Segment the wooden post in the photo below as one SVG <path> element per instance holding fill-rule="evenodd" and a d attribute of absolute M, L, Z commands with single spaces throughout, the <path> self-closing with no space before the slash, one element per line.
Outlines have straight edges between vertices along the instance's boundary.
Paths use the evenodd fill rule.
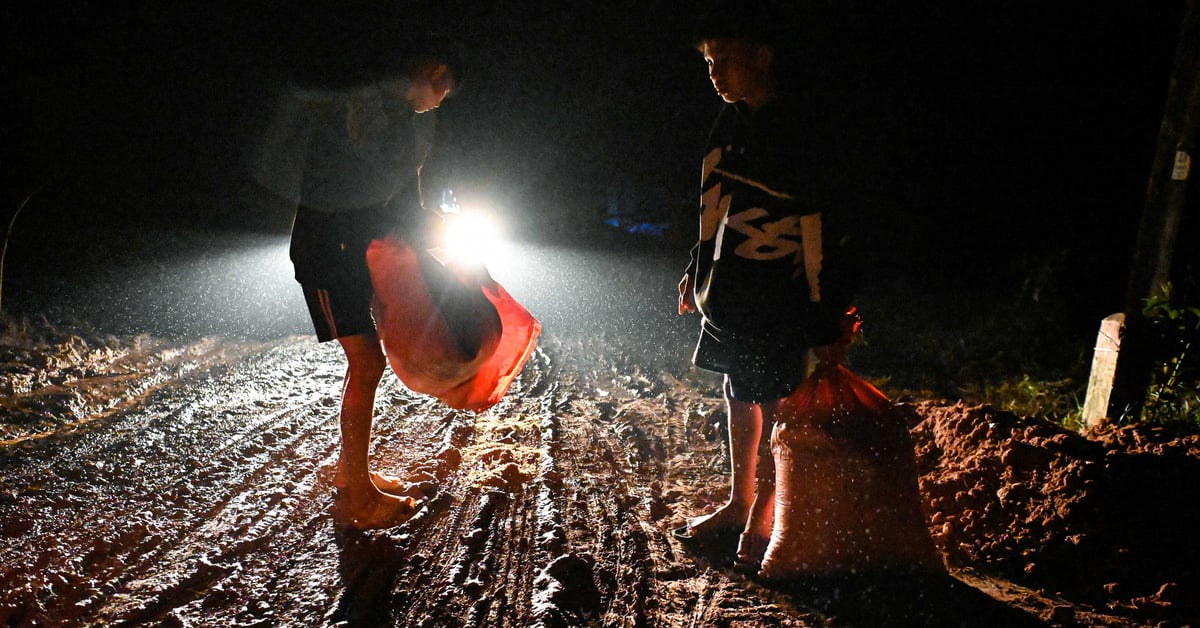
<path fill-rule="evenodd" d="M 1163 286 L 1170 281 L 1174 251 L 1195 175 L 1192 163 L 1196 161 L 1200 128 L 1200 0 L 1187 0 L 1166 101 L 1131 268 L 1125 306 L 1126 322 L 1124 349 L 1119 355 L 1108 415 L 1115 419 L 1136 420 L 1140 414 L 1154 361 L 1146 339 L 1149 334 L 1148 323 L 1142 313 L 1143 301 L 1149 297 L 1163 294 Z"/>
<path fill-rule="evenodd" d="M 1094 427 L 1108 416 L 1109 403 L 1112 391 L 1124 327 L 1125 313 L 1115 313 L 1103 319 L 1097 337 L 1089 381 L 1082 416 L 1082 424 L 1087 427 Z"/>

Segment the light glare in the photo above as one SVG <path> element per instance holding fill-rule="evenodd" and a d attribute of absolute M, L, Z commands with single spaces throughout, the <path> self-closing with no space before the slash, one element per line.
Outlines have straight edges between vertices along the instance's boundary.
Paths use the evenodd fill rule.
<path fill-rule="evenodd" d="M 464 212 L 446 215 L 443 246 L 450 259 L 458 261 L 486 263 L 496 261 L 504 246 L 499 226 L 489 215 L 476 212 Z"/>

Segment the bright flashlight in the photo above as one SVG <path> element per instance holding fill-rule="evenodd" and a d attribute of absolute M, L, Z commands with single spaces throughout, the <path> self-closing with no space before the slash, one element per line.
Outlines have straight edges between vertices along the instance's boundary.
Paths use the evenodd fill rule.
<path fill-rule="evenodd" d="M 501 247 L 502 241 L 497 223 L 489 215 L 473 212 L 447 214 L 445 217 L 443 246 L 450 259 L 467 262 L 487 262 L 495 256 Z"/>
<path fill-rule="evenodd" d="M 508 245 L 505 241 L 502 226 L 494 217 L 494 212 L 474 204 L 468 204 L 466 208 L 460 207 L 453 191 L 447 189 L 442 191 L 442 197 L 438 207 L 443 219 L 439 247 L 433 254 L 445 263 L 457 263 L 471 266 L 485 265 L 490 269 L 507 264 L 509 256 Z"/>

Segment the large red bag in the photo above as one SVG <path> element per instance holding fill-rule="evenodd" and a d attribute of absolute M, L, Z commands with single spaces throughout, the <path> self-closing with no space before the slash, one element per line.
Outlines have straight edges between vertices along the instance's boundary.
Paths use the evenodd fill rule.
<path fill-rule="evenodd" d="M 426 252 L 418 251 L 399 238 L 391 236 L 373 241 L 367 249 L 367 263 L 376 295 L 375 316 L 379 335 L 392 370 L 409 389 L 436 397 L 451 407 L 479 412 L 491 407 L 501 399 L 533 351 L 541 324 L 481 267 L 445 265 Z"/>
<path fill-rule="evenodd" d="M 891 409 L 891 403 L 878 389 L 839 363 L 821 363 L 797 391 L 783 401 L 770 440 L 776 468 L 775 516 L 770 541 L 762 564 L 761 575 L 771 580 L 889 566 L 913 566 L 935 570 L 942 568 L 921 511 L 913 453 L 906 425 Z"/>

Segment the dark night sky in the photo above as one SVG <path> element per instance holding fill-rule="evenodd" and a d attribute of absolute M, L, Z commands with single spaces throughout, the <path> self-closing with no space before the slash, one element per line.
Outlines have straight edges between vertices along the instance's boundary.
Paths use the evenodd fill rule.
<path fill-rule="evenodd" d="M 823 0 L 801 5 L 814 85 L 840 104 L 829 116 L 853 159 L 845 175 L 850 198 L 880 259 L 911 269 L 1011 266 L 1022 258 L 1088 257 L 1091 266 L 1119 272 L 1129 259 L 1182 12 L 1182 1 L 914 3 Z M 4 199 L 10 208 L 35 186 L 100 222 L 165 217 L 175 224 L 286 227 L 286 218 L 257 207 L 238 165 L 289 62 L 289 46 L 304 45 L 306 11 L 296 3 L 92 3 L 92 8 L 49 4 L 4 8 L 10 123 Z M 624 189 L 642 211 L 690 226 L 701 145 L 719 105 L 687 34 L 702 2 L 450 2 L 416 4 L 426 21 L 468 44 L 472 62 L 469 86 L 439 112 L 440 144 L 429 172 L 469 195 L 496 196 L 531 230 L 563 231 L 594 220 L 616 189 Z"/>

